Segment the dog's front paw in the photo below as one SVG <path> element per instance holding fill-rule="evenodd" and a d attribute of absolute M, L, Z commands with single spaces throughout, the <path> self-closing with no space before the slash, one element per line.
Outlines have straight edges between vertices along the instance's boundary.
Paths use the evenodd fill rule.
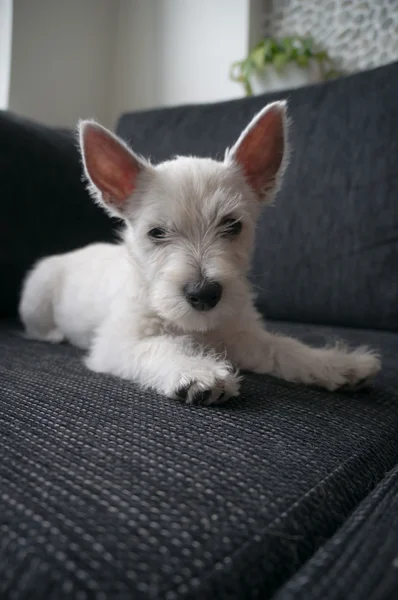
<path fill-rule="evenodd" d="M 329 354 L 329 361 L 325 362 L 322 369 L 319 372 L 320 378 L 314 382 L 330 390 L 343 389 L 343 390 L 352 391 L 366 387 L 380 370 L 381 366 L 381 362 L 379 356 L 363 347 L 353 351 L 349 351 L 340 346 L 336 347 L 327 351 Z"/>
<path fill-rule="evenodd" d="M 171 394 L 171 397 L 189 404 L 204 405 L 210 405 L 223 403 L 232 397 L 239 395 L 240 379 L 238 375 L 228 363 L 216 363 L 210 366 L 204 365 L 181 374 L 175 388 Z"/>
<path fill-rule="evenodd" d="M 343 376 L 345 381 L 341 387 L 348 390 L 355 390 L 360 389 L 369 385 L 373 379 L 381 369 L 381 361 L 379 356 L 372 352 L 362 348 L 359 349 L 347 354 L 348 363 Z"/>

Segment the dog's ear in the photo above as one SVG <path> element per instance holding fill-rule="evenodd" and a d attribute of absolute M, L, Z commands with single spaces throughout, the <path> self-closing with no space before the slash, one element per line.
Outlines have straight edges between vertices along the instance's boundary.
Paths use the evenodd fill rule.
<path fill-rule="evenodd" d="M 242 133 L 234 146 L 226 153 L 226 162 L 238 165 L 241 169 L 249 185 L 261 200 L 271 201 L 277 190 L 287 162 L 287 125 L 286 104 L 285 100 L 269 104 L 256 115 Z"/>
<path fill-rule="evenodd" d="M 80 147 L 86 176 L 89 182 L 89 189 L 94 198 L 100 202 L 111 215 L 124 218 L 129 207 L 129 200 L 136 189 L 138 181 L 151 167 L 132 152 L 122 140 L 94 121 L 80 121 L 79 126 L 79 133 Z"/>

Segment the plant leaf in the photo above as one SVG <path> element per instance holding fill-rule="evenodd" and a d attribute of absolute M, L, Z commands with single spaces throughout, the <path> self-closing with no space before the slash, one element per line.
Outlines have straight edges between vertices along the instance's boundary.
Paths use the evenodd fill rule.
<path fill-rule="evenodd" d="M 281 71 L 288 61 L 288 56 L 287 58 L 286 54 L 279 54 L 274 57 L 273 64 L 274 66 L 277 71 Z"/>
<path fill-rule="evenodd" d="M 263 45 L 259 47 L 254 49 L 250 55 L 250 57 L 252 61 L 256 68 L 260 70 L 264 67 L 265 57 L 265 50 Z"/>
<path fill-rule="evenodd" d="M 280 39 L 270 37 L 266 37 L 255 46 L 244 60 L 234 62 L 231 66 L 230 71 L 230 79 L 243 84 L 247 95 L 252 95 L 252 89 L 250 83 L 250 79 L 253 73 L 257 72 L 259 73 L 264 72 L 266 65 L 273 65 L 276 70 L 280 72 L 288 62 L 295 63 L 304 68 L 308 66 L 310 59 L 317 60 L 324 78 L 330 78 L 338 76 L 342 74 L 334 68 L 333 62 L 326 51 L 318 48 L 311 36 L 286 36 Z"/>
<path fill-rule="evenodd" d="M 299 66 L 304 68 L 308 66 L 309 62 L 309 58 L 307 56 L 303 55 L 299 56 L 298 55 L 296 61 Z"/>
<path fill-rule="evenodd" d="M 237 82 L 241 81 L 241 76 L 242 78 L 241 72 L 242 62 L 244 61 L 236 61 L 231 65 L 230 69 L 229 76 L 231 80 Z"/>

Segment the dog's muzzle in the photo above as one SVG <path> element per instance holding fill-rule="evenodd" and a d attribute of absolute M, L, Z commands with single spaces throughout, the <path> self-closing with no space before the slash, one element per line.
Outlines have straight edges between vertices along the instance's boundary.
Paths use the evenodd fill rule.
<path fill-rule="evenodd" d="M 210 281 L 205 279 L 200 281 L 186 284 L 184 288 L 184 295 L 189 304 L 197 311 L 208 311 L 215 307 L 218 303 L 222 294 L 222 288 L 221 284 L 215 281 Z"/>

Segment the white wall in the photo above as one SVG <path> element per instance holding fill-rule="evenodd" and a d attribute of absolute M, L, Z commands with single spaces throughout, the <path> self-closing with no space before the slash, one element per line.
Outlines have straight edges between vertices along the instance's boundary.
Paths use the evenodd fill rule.
<path fill-rule="evenodd" d="M 12 20 L 12 0 L 0 0 L 0 109 L 5 109 L 8 107 L 9 95 L 9 81 L 11 61 Z"/>
<path fill-rule="evenodd" d="M 113 71 L 111 81 L 112 90 L 111 99 L 111 118 L 114 123 L 121 113 L 139 108 L 145 108 L 157 106 L 157 99 L 155 85 L 157 70 L 157 44 L 155 28 L 157 5 L 164 0 L 117 0 L 117 6 L 116 27 L 115 36 L 116 41 L 115 54 L 113 58 Z"/>
<path fill-rule="evenodd" d="M 110 125 L 110 99 L 111 91 L 109 82 L 114 54 L 116 13 L 113 0 L 14 0 L 13 33 L 10 92 L 10 109 L 26 116 L 51 125 L 74 126 L 80 117 L 96 117 L 106 125 Z"/>
<path fill-rule="evenodd" d="M 116 50 L 111 113 L 114 121 L 123 112 L 134 109 L 141 109 L 178 104 L 217 101 L 241 96 L 243 92 L 239 85 L 229 80 L 229 69 L 232 62 L 246 56 L 249 47 L 250 19 L 253 0 L 119 0 L 116 35 Z"/>
<path fill-rule="evenodd" d="M 10 105 L 11 110 L 50 125 L 74 126 L 80 117 L 95 117 L 107 126 L 113 126 L 121 112 L 176 104 L 218 101 L 240 96 L 244 93 L 239 85 L 229 80 L 230 63 L 247 55 L 252 20 L 251 8 L 255 0 L 14 0 L 14 5 Z"/>
<path fill-rule="evenodd" d="M 229 79 L 229 70 L 232 61 L 242 58 L 246 55 L 249 42 L 249 2 L 245 0 L 163 0 L 158 3 L 156 28 L 158 44 L 157 63 L 156 99 L 159 104 L 170 105 L 174 104 L 216 101 L 237 97 L 243 94 L 241 88 Z"/>

